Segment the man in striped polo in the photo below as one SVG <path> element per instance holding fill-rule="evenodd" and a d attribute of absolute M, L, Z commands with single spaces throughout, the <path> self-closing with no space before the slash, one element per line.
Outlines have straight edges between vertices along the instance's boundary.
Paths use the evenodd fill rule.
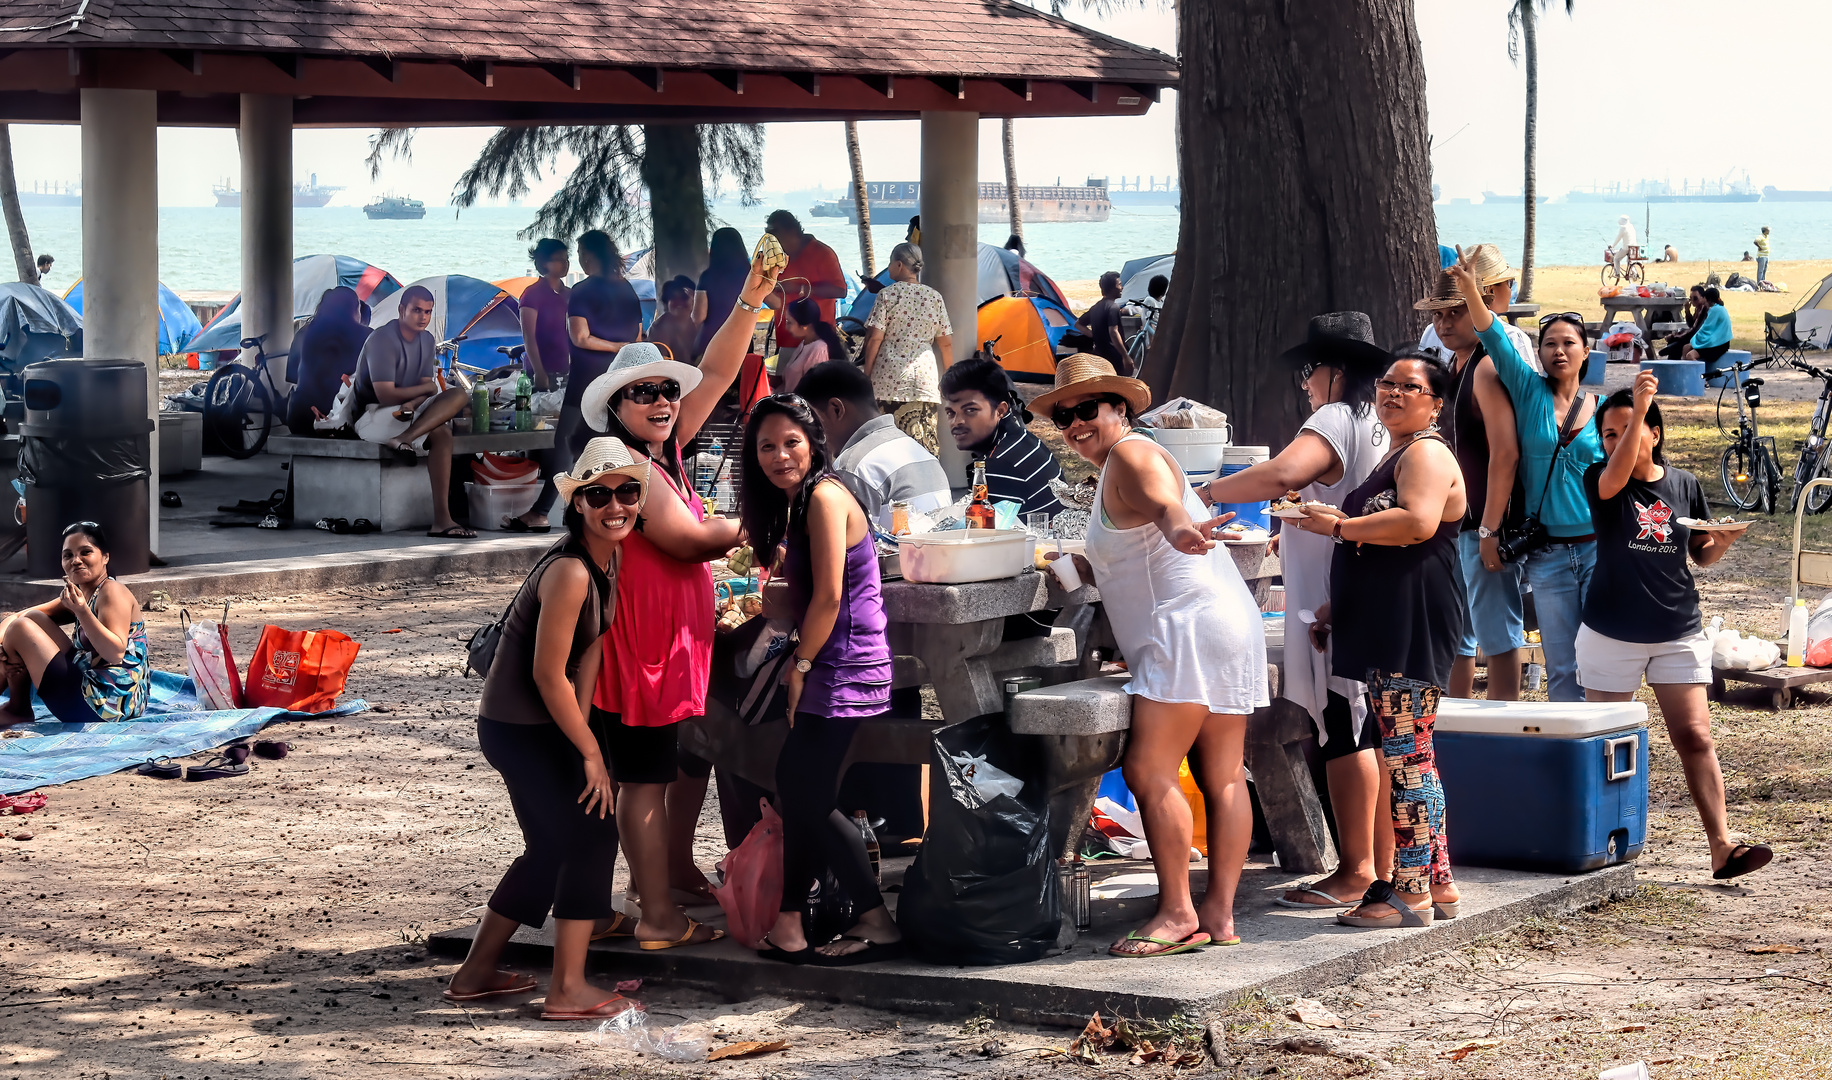
<path fill-rule="evenodd" d="M 992 502 L 1009 501 L 1018 503 L 1020 516 L 1041 511 L 1054 517 L 1064 509 L 1049 484 L 1062 476 L 1061 465 L 1040 439 L 1025 427 L 1030 417 L 1008 374 L 994 361 L 976 357 L 955 364 L 942 374 L 940 385 L 946 420 L 958 448 L 985 459 L 988 496 Z"/>

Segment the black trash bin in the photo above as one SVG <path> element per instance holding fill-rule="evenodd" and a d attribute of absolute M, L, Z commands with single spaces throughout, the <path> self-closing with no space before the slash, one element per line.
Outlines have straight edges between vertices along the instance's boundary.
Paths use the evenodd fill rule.
<path fill-rule="evenodd" d="M 149 491 L 153 422 L 148 416 L 146 367 L 140 361 L 65 359 L 36 363 L 24 368 L 25 421 L 20 427 L 19 475 L 25 486 L 29 572 L 35 577 L 61 577 L 61 533 L 71 523 L 88 520 L 103 525 L 111 546 L 110 571 L 116 575 L 142 573 L 149 569 Z"/>

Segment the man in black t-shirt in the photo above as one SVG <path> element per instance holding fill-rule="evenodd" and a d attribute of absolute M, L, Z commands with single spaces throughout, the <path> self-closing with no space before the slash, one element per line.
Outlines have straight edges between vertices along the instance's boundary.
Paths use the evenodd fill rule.
<path fill-rule="evenodd" d="M 1122 293 L 1119 273 L 1110 270 L 1098 279 L 1102 297 L 1078 318 L 1076 326 L 1092 339 L 1092 351 L 1110 362 L 1121 377 L 1133 377 L 1135 373 L 1130 359 L 1126 354 L 1120 331 L 1120 319 L 1125 307 L 1120 302 Z"/>

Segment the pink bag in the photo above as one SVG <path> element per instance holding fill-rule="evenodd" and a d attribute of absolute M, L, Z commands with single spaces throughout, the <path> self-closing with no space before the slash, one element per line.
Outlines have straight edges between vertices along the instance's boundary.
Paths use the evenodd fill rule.
<path fill-rule="evenodd" d="M 730 935 L 745 948 L 761 948 L 761 940 L 774 925 L 778 916 L 783 886 L 783 828 L 781 819 L 766 800 L 761 800 L 762 818 L 741 843 L 718 864 L 724 883 L 713 891 L 725 914 Z"/>

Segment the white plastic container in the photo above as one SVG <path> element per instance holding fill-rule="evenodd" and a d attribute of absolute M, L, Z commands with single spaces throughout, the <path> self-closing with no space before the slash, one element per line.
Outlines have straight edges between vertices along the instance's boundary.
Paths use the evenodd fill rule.
<path fill-rule="evenodd" d="M 902 575 L 908 581 L 950 584 L 994 580 L 1017 576 L 1033 561 L 1034 541 L 1025 530 L 969 530 L 950 530 L 899 537 L 899 552 Z"/>
<path fill-rule="evenodd" d="M 512 485 L 483 485 L 467 482 L 465 486 L 470 509 L 470 521 L 473 528 L 501 531 L 504 517 L 518 517 L 531 509 L 542 487 L 540 482 Z"/>
<path fill-rule="evenodd" d="M 1223 451 L 1231 442 L 1231 427 L 1215 428 L 1150 428 L 1148 434 L 1169 452 L 1187 474 L 1213 474 L 1220 466 Z"/>

